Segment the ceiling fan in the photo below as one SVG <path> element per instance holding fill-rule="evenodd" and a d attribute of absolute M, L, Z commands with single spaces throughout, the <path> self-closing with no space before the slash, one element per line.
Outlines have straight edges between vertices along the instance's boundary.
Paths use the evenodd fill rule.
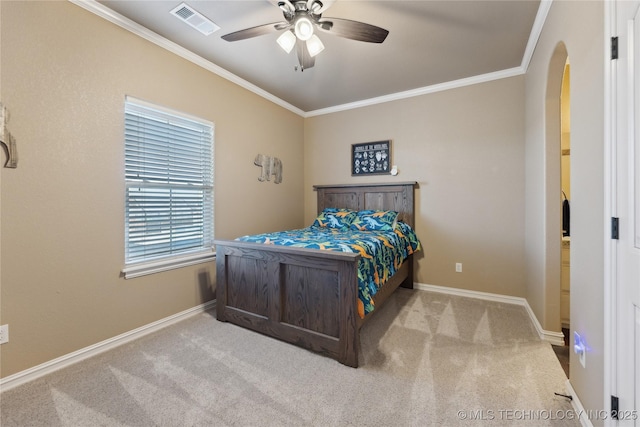
<path fill-rule="evenodd" d="M 382 43 L 388 35 L 389 31 L 373 25 L 351 20 L 336 18 L 322 18 L 322 14 L 326 8 L 320 0 L 280 0 L 277 4 L 282 11 L 286 22 L 271 23 L 241 30 L 224 35 L 222 39 L 231 42 L 250 38 L 284 30 L 277 40 L 279 45 L 289 54 L 295 45 L 299 63 L 302 70 L 313 67 L 315 63 L 315 56 L 323 50 L 324 46 L 318 36 L 313 33 L 316 29 L 323 32 L 354 40 L 373 43 Z"/>

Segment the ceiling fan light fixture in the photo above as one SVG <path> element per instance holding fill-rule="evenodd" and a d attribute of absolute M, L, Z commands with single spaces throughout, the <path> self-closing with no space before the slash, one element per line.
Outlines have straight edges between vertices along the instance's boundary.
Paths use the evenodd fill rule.
<path fill-rule="evenodd" d="M 322 42 L 318 36 L 314 34 L 306 42 L 307 48 L 311 57 L 315 57 L 318 54 L 323 51 L 325 47 L 324 46 Z"/>
<path fill-rule="evenodd" d="M 318 14 L 322 8 L 323 7 L 323 3 L 319 0 L 314 0 L 311 5 L 310 10 L 313 14 Z"/>
<path fill-rule="evenodd" d="M 278 1 L 278 6 L 283 12 L 288 13 L 292 13 L 294 12 L 294 8 L 292 7 L 291 3 L 280 1 L 279 3 Z"/>
<path fill-rule="evenodd" d="M 333 22 L 329 21 L 322 21 L 324 22 L 319 22 L 319 24 L 318 24 L 322 29 L 326 31 L 330 31 L 331 30 L 333 26 Z"/>
<path fill-rule="evenodd" d="M 310 19 L 303 16 L 298 19 L 295 24 L 294 28 L 295 34 L 297 38 L 303 41 L 307 41 L 312 37 L 313 33 L 313 25 Z"/>
<path fill-rule="evenodd" d="M 288 53 L 290 53 L 296 43 L 297 38 L 291 30 L 287 30 L 278 37 L 277 42 L 283 50 L 284 50 Z"/>

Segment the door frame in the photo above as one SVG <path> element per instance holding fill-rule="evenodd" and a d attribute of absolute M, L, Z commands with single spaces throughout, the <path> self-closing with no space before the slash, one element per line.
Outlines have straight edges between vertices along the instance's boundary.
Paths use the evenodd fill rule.
<path fill-rule="evenodd" d="M 611 218 L 620 216 L 618 195 L 619 191 L 617 161 L 620 144 L 625 143 L 623 135 L 617 134 L 624 131 L 619 128 L 618 122 L 620 114 L 636 114 L 632 111 L 617 111 L 619 87 L 618 74 L 627 71 L 619 69 L 620 64 L 611 58 L 612 37 L 622 37 L 627 35 L 627 28 L 618 28 L 618 22 L 617 9 L 619 0 L 613 0 L 605 2 L 605 43 L 606 51 L 605 78 L 604 159 L 605 179 L 604 210 L 605 218 L 604 249 L 605 253 L 604 268 L 604 392 L 603 407 L 611 414 L 612 396 L 616 396 L 620 393 L 622 385 L 618 383 L 618 370 L 625 367 L 619 365 L 620 357 L 623 353 L 624 343 L 620 341 L 620 336 L 618 328 L 618 303 L 620 292 L 624 292 L 618 277 L 618 271 L 623 260 L 619 252 L 618 241 L 613 239 L 611 233 Z M 619 422 L 608 417 L 604 425 L 611 426 L 617 426 Z"/>
<path fill-rule="evenodd" d="M 617 141 L 616 132 L 616 96 L 615 91 L 617 66 L 616 61 L 611 60 L 611 40 L 616 34 L 616 0 L 605 2 L 605 34 L 604 97 L 605 101 L 604 112 L 604 192 L 604 217 L 606 222 L 617 214 L 616 207 L 616 158 L 617 148 L 614 142 Z M 611 224 L 605 224 L 604 231 L 604 307 L 604 399 L 603 406 L 609 415 L 611 411 L 611 397 L 617 386 L 616 370 L 617 338 L 615 331 L 615 308 L 617 292 L 615 288 L 617 284 L 616 272 L 617 256 L 617 247 L 611 237 Z M 608 417 L 604 425 L 612 425 L 613 421 Z"/>

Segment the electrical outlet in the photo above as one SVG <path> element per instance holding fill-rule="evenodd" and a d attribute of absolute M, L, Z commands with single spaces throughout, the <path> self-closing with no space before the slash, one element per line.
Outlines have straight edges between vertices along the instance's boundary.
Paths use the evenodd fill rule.
<path fill-rule="evenodd" d="M 462 263 L 456 263 L 455 267 L 455 271 L 459 273 L 462 272 Z"/>
<path fill-rule="evenodd" d="M 9 327 L 7 323 L 6 325 L 4 325 L 0 326 L 0 344 L 3 344 L 8 342 L 9 340 Z"/>

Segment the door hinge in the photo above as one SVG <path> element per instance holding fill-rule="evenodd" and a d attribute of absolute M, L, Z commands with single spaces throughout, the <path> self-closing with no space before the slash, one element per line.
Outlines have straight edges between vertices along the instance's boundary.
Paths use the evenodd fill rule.
<path fill-rule="evenodd" d="M 612 419 L 618 420 L 619 418 L 619 398 L 616 396 L 611 395 L 611 413 Z"/>
<path fill-rule="evenodd" d="M 611 217 L 611 239 L 619 240 L 619 218 L 615 217 Z"/>
<path fill-rule="evenodd" d="M 615 37 L 611 37 L 611 60 L 618 59 L 618 38 L 617 36 Z"/>

